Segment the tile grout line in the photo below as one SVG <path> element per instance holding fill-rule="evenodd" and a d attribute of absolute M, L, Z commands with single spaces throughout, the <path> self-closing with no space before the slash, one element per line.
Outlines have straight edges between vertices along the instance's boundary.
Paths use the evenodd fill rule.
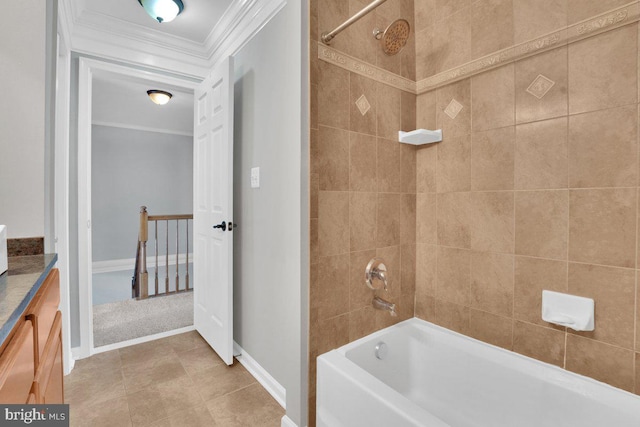
<path fill-rule="evenodd" d="M 640 376 L 639 368 L 640 370 L 640 359 L 637 358 L 637 351 L 640 345 L 638 339 L 640 323 L 640 316 L 638 281 L 638 269 L 640 265 L 638 265 L 638 259 L 639 253 L 638 249 L 640 242 L 639 235 L 640 231 L 638 225 L 640 214 L 639 212 L 640 206 L 640 130 L 636 126 L 636 142 L 637 146 L 636 155 L 636 171 L 638 175 L 636 178 L 636 183 L 639 187 L 636 191 L 636 256 L 634 260 L 636 264 L 635 285 L 634 324 L 634 342 L 632 356 L 632 369 L 634 380 L 633 392 L 640 395 L 640 382 L 638 379 Z M 637 87 L 636 100 L 640 102 L 640 25 L 638 23 L 636 43 L 636 54 L 637 60 L 636 65 L 637 69 L 636 84 Z M 636 105 L 636 120 L 640 123 L 640 105 Z"/>
<path fill-rule="evenodd" d="M 517 236 L 516 232 L 517 206 L 515 187 L 515 175 L 516 131 L 515 125 L 517 114 L 516 83 L 517 85 L 517 67 L 514 63 L 513 68 L 514 94 L 513 92 L 513 119 L 514 123 L 513 136 L 513 151 L 514 155 L 513 164 L 512 179 L 514 190 L 512 193 L 513 207 L 513 251 L 515 255 L 517 245 L 516 242 Z M 512 272 L 511 276 L 512 278 L 512 307 L 511 316 L 512 320 L 511 324 L 512 328 L 511 341 L 511 350 L 515 349 L 515 256 L 513 256 L 511 260 Z M 515 22 L 514 9 L 516 8 L 512 8 L 512 22 Z"/>
<path fill-rule="evenodd" d="M 567 72 L 567 85 L 566 108 L 567 114 L 565 132 L 565 137 L 567 150 L 566 171 L 566 184 L 568 189 L 567 194 L 567 217 L 566 240 L 567 240 L 566 255 L 567 264 L 566 269 L 566 289 L 568 293 L 569 287 L 570 246 L 571 209 L 570 174 L 570 160 L 571 156 L 570 152 L 571 148 L 570 139 L 570 123 L 571 119 L 570 110 L 570 79 L 569 54 L 570 46 L 567 46 L 566 51 L 566 57 L 565 61 Z M 567 356 L 568 332 L 566 326 L 564 329 L 563 369 L 567 370 Z"/>
<path fill-rule="evenodd" d="M 429 243 L 424 243 L 428 245 L 433 245 L 449 249 L 455 249 L 472 252 L 479 252 L 491 254 L 503 255 L 524 258 L 556 262 L 563 262 L 571 264 L 589 265 L 606 268 L 610 268 L 624 270 L 635 270 L 635 267 L 628 267 L 606 264 L 601 264 L 594 262 L 571 260 L 543 257 L 532 255 L 507 252 L 501 252 L 489 250 L 483 250 L 466 247 L 461 247 L 441 244 Z"/>
<path fill-rule="evenodd" d="M 435 167 L 434 174 L 434 195 L 436 208 L 435 223 L 436 230 L 435 243 L 435 277 L 434 290 L 433 292 L 434 296 L 433 311 L 434 309 L 433 317 L 435 321 L 439 321 L 437 305 L 439 282 L 440 279 L 439 274 L 439 251 L 440 240 L 438 231 L 439 207 L 437 194 L 439 180 L 438 167 L 439 162 L 438 161 L 440 148 L 438 144 L 436 144 L 434 158 Z M 435 90 L 435 101 L 433 111 L 436 127 L 437 128 L 441 126 L 442 124 L 439 119 L 438 108 L 438 95 L 439 91 Z"/>
<path fill-rule="evenodd" d="M 122 381 L 122 383 L 124 391 L 124 397 L 126 400 L 127 408 L 129 416 L 129 420 L 130 420 L 132 426 L 134 425 L 131 410 L 131 408 L 129 404 L 129 395 L 127 391 L 125 378 L 124 371 L 124 367 L 122 363 L 122 357 L 121 359 L 120 349 L 115 350 L 117 351 L 118 357 L 120 361 L 120 369 L 119 369 Z"/>
<path fill-rule="evenodd" d="M 471 204 L 471 197 L 473 185 L 473 167 L 474 163 L 473 160 L 474 142 L 472 122 L 473 114 L 470 112 L 470 122 L 469 145 L 469 180 L 468 184 L 469 192 L 469 202 L 467 206 L 470 208 Z M 471 252 L 469 255 L 469 276 L 467 285 L 466 306 L 468 311 L 467 322 L 467 333 L 471 335 L 471 293 L 473 273 L 473 258 Z M 473 105 L 473 92 L 472 79 L 469 83 L 471 98 L 470 105 Z M 470 227 L 470 246 L 473 239 L 473 227 Z M 469 214 L 471 213 L 469 208 Z"/>

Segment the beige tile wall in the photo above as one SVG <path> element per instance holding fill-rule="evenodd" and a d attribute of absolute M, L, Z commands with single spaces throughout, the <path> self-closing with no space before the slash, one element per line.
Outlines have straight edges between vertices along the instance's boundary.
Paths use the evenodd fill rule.
<path fill-rule="evenodd" d="M 311 201 L 310 379 L 309 390 L 310 425 L 315 425 L 315 359 L 318 355 L 391 324 L 395 320 L 370 308 L 372 293 L 363 284 L 363 268 L 374 255 L 386 259 L 394 281 L 388 297 L 399 305 L 402 319 L 417 316 L 504 348 L 640 393 L 640 294 L 637 290 L 637 271 L 640 267 L 638 235 L 639 170 L 638 141 L 638 24 L 633 24 L 513 63 L 416 97 L 316 59 L 318 34 L 335 27 L 367 4 L 368 0 L 310 0 L 311 112 Z M 334 48 L 409 79 L 420 80 L 492 52 L 530 39 L 628 3 L 624 0 L 391 0 L 333 40 Z M 540 314 L 542 288 L 592 297 L 596 300 L 596 331 L 579 334 L 541 321 Z M 382 28 L 399 16 L 409 20 L 414 30 L 402 54 L 387 58 L 370 35 L 375 26 Z M 411 130 L 416 127 L 444 129 L 443 143 L 417 149 L 395 143 L 397 129 Z M 364 94 L 371 108 L 363 115 L 355 104 Z"/>
<path fill-rule="evenodd" d="M 638 240 L 639 145 L 638 140 L 638 24 L 632 24 L 474 76 L 417 97 L 417 127 L 443 128 L 444 140 L 439 144 L 418 148 L 416 159 L 416 315 L 473 337 L 640 394 L 640 297 L 637 291 L 637 271 L 640 267 Z M 471 41 L 448 40 L 450 50 L 434 47 L 436 72 L 467 60 L 607 10 L 626 2 L 545 1 L 546 8 L 530 8 L 534 2 L 523 0 L 473 2 L 416 1 L 416 16 L 433 16 L 436 29 L 454 20 L 463 21 L 465 16 L 492 18 L 495 29 L 482 25 L 461 28 L 457 22 L 453 32 L 466 32 Z M 596 330 L 581 334 L 543 322 L 540 317 L 541 289 L 547 289 L 595 298 L 596 304 Z M 430 25 L 421 30 L 418 23 L 417 77 L 426 77 L 430 57 L 422 55 L 421 39 L 432 37 Z M 453 99 L 463 107 L 454 119 L 445 113 Z M 546 25 L 538 25 L 538 10 L 545 10 Z M 512 10 L 512 15 L 496 9 Z"/>
<path fill-rule="evenodd" d="M 415 130 L 416 95 L 409 94 L 317 59 L 317 34 L 333 29 L 369 3 L 365 0 L 311 0 L 311 190 L 310 368 L 309 389 L 310 425 L 315 425 L 315 360 L 318 355 L 414 315 L 416 214 L 416 147 L 398 144 L 397 130 Z M 415 46 L 413 35 L 404 51 L 395 56 L 386 56 L 372 35 L 375 26 L 384 29 L 392 20 L 402 17 L 413 23 L 413 0 L 391 0 L 335 38 L 332 47 L 367 62 L 415 81 Z M 376 257 L 384 258 L 391 274 L 390 292 L 379 295 L 396 303 L 400 315 L 393 319 L 388 313 L 374 310 L 371 305 L 374 294 L 364 284 L 364 270 L 370 259 Z M 363 115 L 355 103 L 364 95 L 371 108 Z"/>
<path fill-rule="evenodd" d="M 461 65 L 502 49 L 525 42 L 629 3 L 629 0 L 415 0 L 416 38 L 416 78 L 420 80 Z"/>

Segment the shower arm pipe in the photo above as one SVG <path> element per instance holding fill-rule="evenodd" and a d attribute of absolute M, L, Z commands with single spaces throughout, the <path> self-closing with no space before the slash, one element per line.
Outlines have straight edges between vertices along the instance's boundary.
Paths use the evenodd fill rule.
<path fill-rule="evenodd" d="M 387 1 L 388 0 L 375 0 L 367 6 L 332 31 L 327 33 L 327 31 L 321 35 L 321 39 L 324 44 L 329 44 L 334 37 L 354 23 L 362 18 L 370 12 Z"/>

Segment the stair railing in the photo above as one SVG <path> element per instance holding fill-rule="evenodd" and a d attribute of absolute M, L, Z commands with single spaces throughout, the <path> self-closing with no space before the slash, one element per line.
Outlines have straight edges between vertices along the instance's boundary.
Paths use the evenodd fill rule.
<path fill-rule="evenodd" d="M 192 290 L 189 274 L 189 221 L 194 219 L 192 214 L 176 215 L 148 215 L 147 208 L 143 205 L 140 210 L 140 220 L 138 244 L 134 275 L 132 282 L 132 297 L 139 299 L 188 291 Z M 150 294 L 148 284 L 147 257 L 147 247 L 149 226 L 151 222 L 154 232 L 154 254 L 155 259 L 154 286 Z M 158 226 L 164 221 L 166 235 L 164 249 L 164 265 L 166 273 L 164 279 L 164 289 L 160 286 L 159 263 L 160 256 L 159 249 Z M 180 288 L 180 224 L 182 220 L 186 226 L 185 241 L 186 245 L 184 261 L 185 270 L 184 281 L 184 287 Z M 170 249 L 169 245 L 170 223 L 175 221 L 175 264 L 170 266 Z M 175 290 L 170 290 L 170 269 L 175 266 Z"/>

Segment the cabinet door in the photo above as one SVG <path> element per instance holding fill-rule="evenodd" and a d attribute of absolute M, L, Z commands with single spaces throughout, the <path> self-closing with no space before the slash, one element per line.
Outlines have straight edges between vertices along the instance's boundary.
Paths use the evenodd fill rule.
<path fill-rule="evenodd" d="M 38 291 L 37 295 L 28 313 L 33 319 L 37 343 L 36 366 L 39 362 L 39 359 L 43 357 L 44 350 L 54 322 L 59 306 L 60 301 L 59 280 L 59 273 L 58 269 L 52 269 Z"/>
<path fill-rule="evenodd" d="M 57 347 L 55 351 L 55 356 L 46 390 L 44 390 L 43 400 L 42 404 L 60 404 L 64 403 L 63 378 L 62 349 L 62 345 L 61 334 L 57 342 Z"/>
<path fill-rule="evenodd" d="M 38 403 L 43 404 L 63 403 L 64 399 L 63 392 L 62 354 L 61 331 L 61 313 L 58 311 L 55 316 L 52 329 L 45 346 L 43 354 L 36 372 L 34 383 L 34 389 Z"/>
<path fill-rule="evenodd" d="M 34 335 L 32 322 L 28 320 L 21 324 L 16 333 L 8 345 L 0 358 L 0 402 L 8 404 L 24 404 L 28 401 L 34 377 L 35 364 L 34 357 Z"/>

